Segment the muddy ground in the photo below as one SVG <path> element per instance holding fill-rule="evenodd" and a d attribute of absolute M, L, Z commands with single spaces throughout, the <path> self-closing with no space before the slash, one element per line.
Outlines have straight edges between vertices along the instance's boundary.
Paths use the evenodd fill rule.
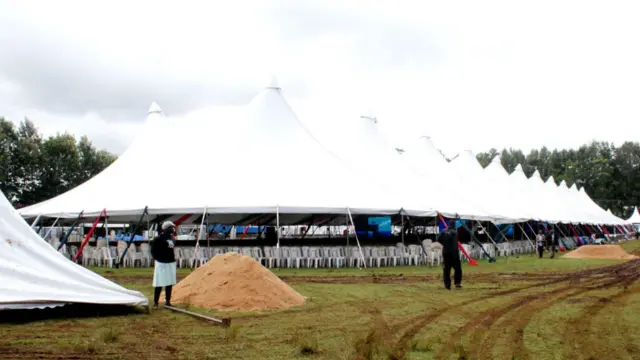
<path fill-rule="evenodd" d="M 0 359 L 104 359 L 235 358 L 281 358 L 281 354 L 251 347 L 258 341 L 264 341 L 276 349 L 308 347 L 309 354 L 305 355 L 302 350 L 293 357 L 335 358 L 338 353 L 342 358 L 359 359 L 496 359 L 541 359 L 539 352 L 531 347 L 533 332 L 564 331 L 562 347 L 553 349 L 551 358 L 584 359 L 617 358 L 640 359 L 640 349 L 637 336 L 626 328 L 622 311 L 627 301 L 640 291 L 637 281 L 640 276 L 640 260 L 574 272 L 544 273 L 477 273 L 465 275 L 465 284 L 473 284 L 474 296 L 455 298 L 455 292 L 468 290 L 451 290 L 451 295 L 437 293 L 443 300 L 441 304 L 436 302 L 426 310 L 397 315 L 398 304 L 385 304 L 383 299 L 370 300 L 346 295 L 344 300 L 326 301 L 290 312 L 275 312 L 256 315 L 239 314 L 233 317 L 234 324 L 248 328 L 257 327 L 256 341 L 250 331 L 225 345 L 215 341 L 207 345 L 189 345 L 197 329 L 176 333 L 185 343 L 156 347 L 151 351 L 144 351 L 145 345 L 127 346 L 121 334 L 121 344 L 103 341 L 106 345 L 96 348 L 89 346 L 47 346 L 49 340 L 56 342 L 70 338 L 64 335 L 67 325 L 48 320 L 45 325 L 37 321 L 23 325 L 0 324 Z M 440 275 L 398 275 L 364 276 L 281 276 L 283 280 L 293 286 L 313 289 L 326 284 L 363 285 L 389 285 L 398 291 L 400 285 L 422 290 L 422 284 L 433 284 L 434 293 L 441 279 Z M 314 333 L 313 325 L 302 327 L 294 322 L 300 319 L 326 327 L 319 319 L 343 311 L 343 315 L 323 333 L 339 330 L 353 332 L 353 341 L 342 346 L 324 344 L 300 345 L 300 341 L 290 339 L 282 343 L 273 343 L 263 335 L 272 331 L 282 334 L 288 327 L 295 328 L 296 340 L 301 332 Z M 576 305 L 577 313 L 571 315 L 571 323 L 560 329 L 544 329 L 531 331 L 533 321 L 546 310 L 562 302 Z M 112 278 L 119 283 L 148 285 L 148 276 L 118 276 Z M 151 343 L 172 334 L 162 334 L 163 327 L 155 323 L 139 324 L 140 329 L 157 328 L 159 333 L 147 332 Z M 350 308 L 371 319 L 367 324 L 352 324 L 353 319 L 339 325 L 339 319 L 351 317 Z M 615 345 L 608 349 L 605 342 L 593 340 L 599 331 L 604 336 L 615 332 Z M 600 329 L 601 313 L 605 314 L 609 324 L 621 324 L 618 328 Z M 420 293 L 415 299 L 406 294 L 406 302 L 422 301 L 429 298 Z M 26 343 L 19 341 L 19 336 L 36 336 L 37 341 Z M 451 326 L 449 317 L 464 314 L 464 319 Z M 446 336 L 437 337 L 433 332 L 437 332 L 446 327 Z M 212 338 L 229 335 L 225 332 L 211 333 Z M 29 333 L 29 326 L 34 326 L 42 333 Z M 51 332 L 63 335 L 53 340 Z M 518 286 L 499 286 L 505 283 L 514 283 Z M 128 327 L 132 320 L 122 320 Z M 428 346 L 420 345 L 423 340 L 429 342 Z M 236 350 L 227 350 L 232 344 Z"/>

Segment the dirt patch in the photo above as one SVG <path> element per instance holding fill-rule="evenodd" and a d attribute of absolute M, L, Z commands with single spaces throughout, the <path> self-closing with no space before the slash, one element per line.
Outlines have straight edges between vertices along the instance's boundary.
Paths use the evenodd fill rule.
<path fill-rule="evenodd" d="M 564 255 L 563 258 L 584 259 L 629 259 L 629 260 L 638 258 L 639 257 L 628 253 L 619 245 L 584 245 Z"/>
<path fill-rule="evenodd" d="M 200 267 L 174 286 L 173 303 L 190 305 L 202 308 L 211 308 L 226 311 L 254 311 L 284 309 L 305 304 L 305 298 L 251 257 L 234 253 L 229 253 L 222 255 L 217 255 L 204 265 Z"/>

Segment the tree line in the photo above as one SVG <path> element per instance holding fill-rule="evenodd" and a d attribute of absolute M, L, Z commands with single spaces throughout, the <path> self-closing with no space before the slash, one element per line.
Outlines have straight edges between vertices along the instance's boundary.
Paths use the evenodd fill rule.
<path fill-rule="evenodd" d="M 626 142 L 619 146 L 607 142 L 593 141 L 576 149 L 550 150 L 546 147 L 532 150 L 527 154 L 518 149 L 504 149 L 500 151 L 494 149 L 478 154 L 477 158 L 483 166 L 487 166 L 495 156 L 499 155 L 504 169 L 511 173 L 519 163 L 528 177 L 532 175 L 536 169 L 540 172 L 541 178 L 545 180 L 552 175 L 558 184 L 564 179 L 569 187 L 574 183 L 584 188 L 591 198 L 604 209 L 610 209 L 616 215 L 626 219 L 631 215 L 632 207 L 640 204 L 640 142 Z"/>
<path fill-rule="evenodd" d="M 116 156 L 104 150 L 97 150 L 86 136 L 82 136 L 78 142 L 72 134 L 66 133 L 58 134 L 44 138 L 39 132 L 33 122 L 26 118 L 17 126 L 0 116 L 0 189 L 14 206 L 19 207 L 31 205 L 46 200 L 62 193 L 86 181 L 100 172 L 116 160 Z"/>
<path fill-rule="evenodd" d="M 78 142 L 72 134 L 64 133 L 44 138 L 32 121 L 26 119 L 17 126 L 0 116 L 0 189 L 16 207 L 26 206 L 43 201 L 60 194 L 90 179 L 115 161 L 116 156 L 104 150 L 97 150 L 85 135 Z M 520 163 L 526 175 L 530 177 L 537 168 L 545 181 L 551 175 L 558 183 L 564 179 L 568 185 L 575 183 L 584 188 L 594 201 L 605 209 L 610 208 L 613 213 L 624 218 L 630 216 L 630 207 L 640 204 L 640 144 L 636 142 L 626 142 L 618 147 L 611 143 L 594 141 L 575 149 L 550 150 L 545 147 L 533 150 L 526 154 L 520 149 L 494 149 L 478 154 L 477 158 L 483 166 L 487 166 L 495 156 L 499 155 L 504 168 L 511 173 Z"/>

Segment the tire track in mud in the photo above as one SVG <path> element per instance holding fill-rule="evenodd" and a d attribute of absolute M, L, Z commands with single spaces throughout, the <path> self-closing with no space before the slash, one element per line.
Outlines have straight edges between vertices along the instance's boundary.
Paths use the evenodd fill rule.
<path fill-rule="evenodd" d="M 622 271 L 630 267 L 637 268 L 640 262 L 634 261 L 605 267 L 583 270 L 571 273 L 558 274 L 557 278 L 528 285 L 491 294 L 475 299 L 465 301 L 461 303 L 438 310 L 432 311 L 411 319 L 406 320 L 391 327 L 393 333 L 400 332 L 401 329 L 406 329 L 401 334 L 398 340 L 393 347 L 392 358 L 397 359 L 401 359 L 405 356 L 408 343 L 421 329 L 441 316 L 452 311 L 471 304 L 491 299 L 519 293 L 525 290 L 559 284 L 565 282 L 570 284 L 562 288 L 562 291 L 567 291 L 579 287 L 573 284 L 578 281 L 585 284 L 582 278 L 589 281 L 605 278 L 607 278 L 607 274 L 612 273 L 617 275 Z M 526 296 L 513 303 L 506 307 L 515 309 L 539 298 L 541 294 L 539 293 L 534 295 Z M 556 289 L 557 294 L 562 292 L 558 289 Z M 464 335 L 460 333 L 460 337 Z"/>
<path fill-rule="evenodd" d="M 617 301 L 625 301 L 629 297 L 640 292 L 640 289 L 636 289 L 628 290 L 627 287 L 640 278 L 640 274 L 636 274 L 622 284 L 623 290 L 609 297 L 601 297 L 593 303 L 585 307 L 571 322 L 571 329 L 567 328 L 565 333 L 569 333 L 576 332 L 580 335 L 592 335 L 590 331 L 594 317 L 608 307 L 617 305 Z M 609 328 L 619 333 L 624 340 L 624 348 L 622 349 L 628 356 L 638 352 L 633 345 L 634 339 L 629 332 L 619 330 L 617 326 Z M 595 354 L 598 349 L 593 349 L 593 343 L 588 339 L 582 336 L 572 337 L 572 341 L 576 342 L 580 348 Z M 618 325 L 624 321 L 621 313 L 617 313 L 615 317 Z M 573 353 L 567 352 L 564 356 L 572 357 Z M 624 309 L 624 305 L 621 310 Z M 619 348 L 614 350 L 620 350 Z"/>
<path fill-rule="evenodd" d="M 587 292 L 620 285 L 628 280 L 619 278 L 583 288 L 563 288 L 562 291 L 558 291 L 553 294 L 547 293 L 530 301 L 527 301 L 511 311 L 505 313 L 494 320 L 485 334 L 482 346 L 475 346 L 474 353 L 476 359 L 492 359 L 489 353 L 482 352 L 482 349 L 494 349 L 499 340 L 504 340 L 505 336 L 493 335 L 492 327 L 500 320 L 505 323 L 507 323 L 510 330 L 506 331 L 506 343 L 512 343 L 513 352 L 510 356 L 520 359 L 526 359 L 530 358 L 524 343 L 524 330 L 536 314 L 560 301 L 583 294 Z M 638 276 L 635 276 L 632 281 L 637 280 Z M 563 293 L 567 291 L 571 291 L 568 293 Z"/>

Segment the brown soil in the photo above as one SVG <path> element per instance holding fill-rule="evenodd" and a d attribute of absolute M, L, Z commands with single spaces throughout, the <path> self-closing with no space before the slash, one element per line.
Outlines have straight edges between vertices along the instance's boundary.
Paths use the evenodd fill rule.
<path fill-rule="evenodd" d="M 251 257 L 234 253 L 229 253 L 216 256 L 178 283 L 174 288 L 172 302 L 204 308 L 211 308 L 226 311 L 254 311 L 284 309 L 305 304 L 305 298 L 294 290 L 266 268 Z"/>
<path fill-rule="evenodd" d="M 627 253 L 620 245 L 584 245 L 564 255 L 563 258 L 586 259 L 636 259 L 639 257 Z"/>

